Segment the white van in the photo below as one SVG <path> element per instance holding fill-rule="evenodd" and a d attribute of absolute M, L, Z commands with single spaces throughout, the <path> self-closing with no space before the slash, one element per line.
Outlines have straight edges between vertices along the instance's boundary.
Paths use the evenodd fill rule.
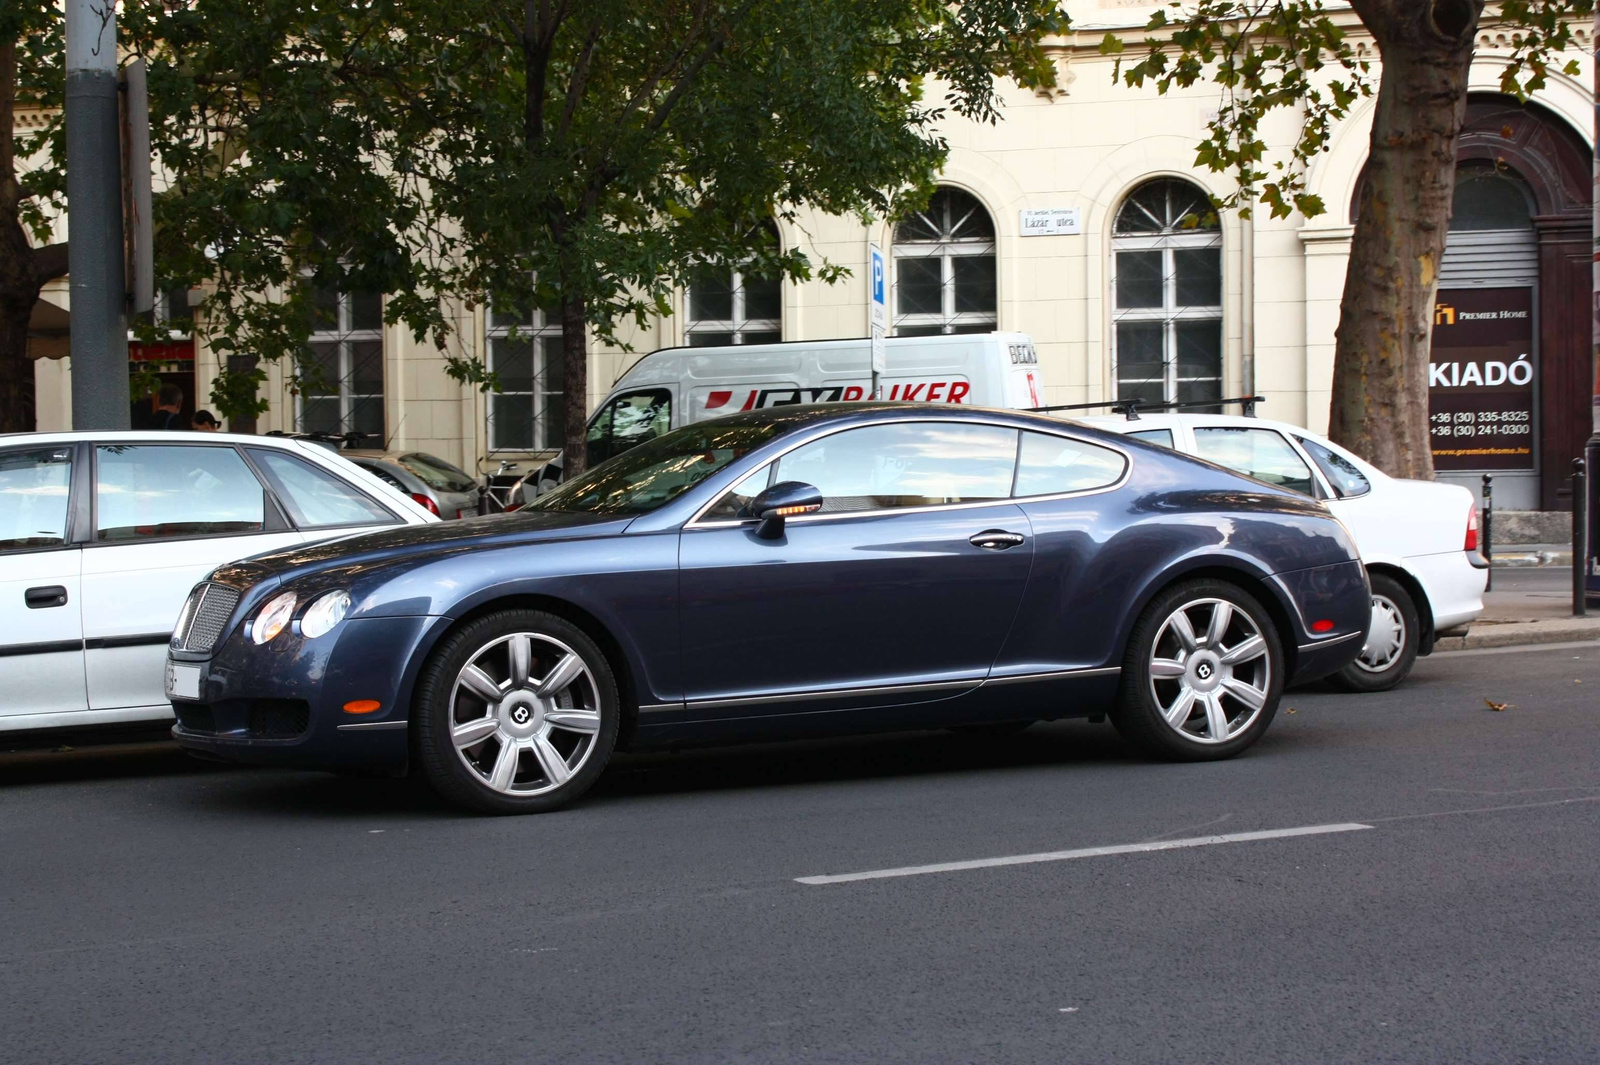
<path fill-rule="evenodd" d="M 676 427 L 741 411 L 805 403 L 860 401 L 870 397 L 870 340 L 859 338 L 733 346 L 668 348 L 648 353 L 624 373 L 588 425 L 588 461 L 591 466 Z M 1034 345 L 1025 333 L 991 333 L 887 338 L 887 367 L 881 382 L 884 399 L 1023 409 L 1045 405 L 1043 385 Z"/>

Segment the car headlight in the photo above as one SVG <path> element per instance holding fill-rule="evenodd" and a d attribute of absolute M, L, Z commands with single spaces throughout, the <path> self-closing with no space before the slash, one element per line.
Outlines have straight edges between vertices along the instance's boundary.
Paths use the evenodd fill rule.
<path fill-rule="evenodd" d="M 312 602 L 301 619 L 301 634 L 307 638 L 315 638 L 325 634 L 334 628 L 347 614 L 351 605 L 351 599 L 348 593 L 342 590 L 324 594 Z"/>
<path fill-rule="evenodd" d="M 258 614 L 251 628 L 251 640 L 258 645 L 263 645 L 271 641 L 290 623 L 297 600 L 296 595 L 291 592 L 285 592 L 270 600 Z"/>

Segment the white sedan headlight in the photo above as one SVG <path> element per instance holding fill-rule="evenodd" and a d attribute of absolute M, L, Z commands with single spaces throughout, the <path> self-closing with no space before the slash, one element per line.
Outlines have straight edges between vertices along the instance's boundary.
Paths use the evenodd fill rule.
<path fill-rule="evenodd" d="M 258 614 L 251 628 L 251 640 L 258 645 L 263 645 L 269 642 L 287 627 L 292 617 L 297 601 L 295 594 L 291 592 L 285 592 L 270 600 Z"/>
<path fill-rule="evenodd" d="M 342 590 L 324 594 L 312 602 L 301 619 L 301 634 L 307 638 L 316 638 L 332 630 L 347 614 L 351 605 L 351 599 L 348 593 Z"/>

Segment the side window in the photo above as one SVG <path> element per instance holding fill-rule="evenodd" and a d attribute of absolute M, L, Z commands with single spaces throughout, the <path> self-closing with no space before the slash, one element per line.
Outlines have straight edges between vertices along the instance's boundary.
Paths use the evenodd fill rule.
<path fill-rule="evenodd" d="M 0 553 L 58 546 L 66 542 L 72 465 L 72 447 L 60 447 L 0 452 Z"/>
<path fill-rule="evenodd" d="M 1020 497 L 1048 495 L 1089 490 L 1116 483 L 1126 468 L 1126 459 L 1116 451 L 1093 444 L 1042 433 L 1023 431 L 1013 496 Z"/>
<path fill-rule="evenodd" d="M 994 426 L 940 422 L 913 422 L 865 427 L 836 433 L 796 449 L 779 459 L 773 482 L 798 481 L 816 486 L 824 497 L 822 512 L 857 511 L 1008 499 L 1015 468 L 1018 431 Z"/>
<path fill-rule="evenodd" d="M 1368 479 L 1349 459 L 1326 447 L 1303 437 L 1296 438 L 1342 498 L 1354 497 L 1366 494 L 1372 488 Z"/>
<path fill-rule="evenodd" d="M 762 491 L 769 485 L 773 467 L 770 463 L 747 476 L 730 489 L 710 508 L 704 514 L 701 520 L 728 520 L 742 517 L 744 508 Z"/>
<path fill-rule="evenodd" d="M 665 434 L 671 427 L 671 395 L 667 389 L 652 389 L 620 395 L 604 408 L 591 424 L 587 435 L 587 456 L 589 465 L 596 465 L 637 445 Z"/>
<path fill-rule="evenodd" d="M 231 447 L 110 445 L 97 447 L 96 497 L 97 541 L 118 542 L 211 535 L 256 533 L 264 529 L 266 507 L 263 487 L 238 453 Z"/>
<path fill-rule="evenodd" d="M 1175 445 L 1173 434 L 1170 429 L 1152 429 L 1130 432 L 1123 435 L 1173 449 Z"/>
<path fill-rule="evenodd" d="M 1267 429 L 1210 426 L 1195 428 L 1196 452 L 1199 456 L 1229 467 L 1261 481 L 1314 497 L 1315 490 L 1311 471 L 1278 431 Z"/>
<path fill-rule="evenodd" d="M 301 529 L 370 524 L 393 524 L 397 519 L 394 515 L 347 483 L 302 459 L 272 450 L 251 448 L 251 454 L 264 470 L 296 526 Z"/>

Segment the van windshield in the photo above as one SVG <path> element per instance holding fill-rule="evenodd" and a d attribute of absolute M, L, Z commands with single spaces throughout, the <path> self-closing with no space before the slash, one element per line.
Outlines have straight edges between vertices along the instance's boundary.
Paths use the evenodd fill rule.
<path fill-rule="evenodd" d="M 621 394 L 614 398 L 599 411 L 589 425 L 587 436 L 587 464 L 592 467 L 641 444 L 664 435 L 671 427 L 671 395 L 667 389 L 649 389 Z"/>
<path fill-rule="evenodd" d="M 655 510 L 751 451 L 793 428 L 791 423 L 778 421 L 761 424 L 727 424 L 714 422 L 685 427 L 632 448 L 623 455 L 580 474 L 530 505 L 527 509 L 583 513 L 640 514 Z"/>

